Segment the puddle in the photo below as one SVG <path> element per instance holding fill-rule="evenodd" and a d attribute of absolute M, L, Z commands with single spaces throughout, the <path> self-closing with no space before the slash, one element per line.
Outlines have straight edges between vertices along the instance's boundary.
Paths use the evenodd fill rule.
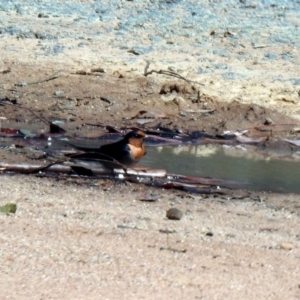
<path fill-rule="evenodd" d="M 244 188 L 256 191 L 269 191 L 285 193 L 291 192 L 296 193 L 300 193 L 300 154 L 289 155 L 289 156 L 271 154 L 266 151 L 260 151 L 255 147 L 239 148 L 210 145 L 196 146 L 181 146 L 147 147 L 148 155 L 140 162 L 144 166 L 148 166 L 166 169 L 168 173 L 173 173 L 192 176 L 203 177 L 208 177 L 227 180 L 231 180 L 241 182 L 235 187 Z"/>
<path fill-rule="evenodd" d="M 176 145 L 152 146 L 146 143 L 147 151 L 147 155 L 140 161 L 139 166 L 147 166 L 152 168 L 165 169 L 168 173 L 173 174 L 201 177 L 207 177 L 235 182 L 238 182 L 229 186 L 235 188 L 243 188 L 255 191 L 268 191 L 286 193 L 300 193 L 300 151 L 289 152 L 287 149 L 278 151 L 274 150 L 260 149 L 255 146 L 240 146 L 238 147 L 207 144 L 205 145 Z M 83 139 L 77 140 L 68 139 L 73 144 L 98 148 L 100 144 L 106 143 L 109 141 L 90 140 Z M 66 149 L 66 143 L 61 139 L 53 139 L 51 145 L 48 149 L 61 151 Z M 29 139 L 37 142 L 36 148 L 43 149 L 47 145 L 47 140 L 41 140 Z M 0 146 L 5 147 L 12 143 L 12 139 L 6 138 L 1 138 Z"/>

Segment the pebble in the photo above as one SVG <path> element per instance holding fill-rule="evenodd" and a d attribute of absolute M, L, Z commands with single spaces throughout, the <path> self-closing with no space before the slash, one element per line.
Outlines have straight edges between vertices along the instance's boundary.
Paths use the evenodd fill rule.
<path fill-rule="evenodd" d="M 280 249 L 289 251 L 293 249 L 293 245 L 290 243 L 281 243 L 280 245 Z"/>
<path fill-rule="evenodd" d="M 266 118 L 264 122 L 264 125 L 270 125 L 274 124 L 274 121 L 270 118 Z"/>
<path fill-rule="evenodd" d="M 166 217 L 171 220 L 180 220 L 183 216 L 183 212 L 180 210 L 176 208 L 172 208 L 168 209 L 166 213 Z"/>
<path fill-rule="evenodd" d="M 54 95 L 58 97 L 62 97 L 64 94 L 64 92 L 60 90 L 58 90 L 54 92 Z"/>

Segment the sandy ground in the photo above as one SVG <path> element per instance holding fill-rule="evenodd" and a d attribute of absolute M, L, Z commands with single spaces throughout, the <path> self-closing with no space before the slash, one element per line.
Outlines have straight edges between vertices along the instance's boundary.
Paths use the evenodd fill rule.
<path fill-rule="evenodd" d="M 195 196 L 180 192 L 152 189 L 139 185 L 98 181 L 63 181 L 25 176 L 13 176 L 1 175 L 1 202 L 17 202 L 19 211 L 14 215 L 1 214 L 1 283 L 2 299 L 165 299 L 171 297 L 175 299 L 299 299 L 299 213 L 288 209 L 272 207 L 264 201 L 260 202 L 249 199 L 237 200 L 229 198 Z M 164 216 L 169 207 L 177 207 L 185 213 L 181 221 L 170 221 Z M 153 203 L 141 202 L 147 192 L 157 195 L 159 200 Z M 292 200 L 292 196 L 280 196 Z"/>
<path fill-rule="evenodd" d="M 228 196 L 204 196 L 169 190 L 156 189 L 135 184 L 93 180 L 40 178 L 33 176 L 16 175 L 12 176 L 2 174 L 0 184 L 0 204 L 14 202 L 19 206 L 15 215 L 0 214 L 2 230 L 0 263 L 1 277 L 0 285 L 1 299 L 246 299 L 300 299 L 299 265 L 300 259 L 299 195 L 293 195 L 245 192 L 241 198 L 238 193 Z M 137 112 L 144 110 L 159 123 L 167 127 L 202 130 L 214 134 L 227 130 L 250 129 L 250 135 L 257 136 L 262 134 L 254 126 L 272 123 L 293 125 L 272 132 L 274 136 L 297 137 L 297 122 L 291 117 L 297 117 L 298 105 L 293 97 L 300 97 L 294 90 L 282 88 L 283 95 L 280 101 L 273 95 L 266 93 L 272 101 L 255 101 L 256 94 L 265 95 L 266 86 L 247 86 L 246 98 L 241 99 L 236 95 L 229 99 L 230 89 L 219 88 L 224 84 L 216 80 L 211 90 L 173 78 L 156 75 L 147 77 L 128 71 L 126 66 L 96 65 L 106 69 L 106 73 L 91 71 L 95 66 L 86 62 L 82 65 L 60 58 L 56 61 L 19 57 L 17 51 L 9 54 L 4 50 L 0 71 L 1 83 L 0 90 L 2 99 L 6 97 L 34 110 L 40 115 L 50 120 L 62 120 L 66 129 L 84 133 L 92 131 L 92 135 L 102 129 L 81 125 L 86 123 L 125 126 L 137 126 Z M 14 106 L 3 106 L 0 114 L 8 119 L 2 122 L 2 126 L 47 129 L 46 125 L 42 123 L 29 112 Z M 29 159 L 26 154 L 1 149 L 1 160 L 22 161 Z M 166 209 L 176 207 L 185 212 L 180 222 L 166 219 Z M 158 201 L 152 203 L 140 201 L 147 194 L 158 195 Z M 176 90 L 177 100 L 166 102 L 162 96 L 168 96 L 172 90 Z M 60 70 L 58 78 L 47 81 L 42 81 Z M 22 44 L 28 54 L 35 46 Z M 109 98 L 111 103 L 103 101 L 100 97 Z M 13 47 L 16 41 L 6 41 Z M 221 102 L 223 93 L 226 102 Z M 14 85 L 23 82 L 27 85 Z"/>

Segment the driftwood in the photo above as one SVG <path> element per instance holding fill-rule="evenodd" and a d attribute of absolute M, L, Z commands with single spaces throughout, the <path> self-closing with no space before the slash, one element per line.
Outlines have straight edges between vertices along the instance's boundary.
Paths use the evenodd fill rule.
<path fill-rule="evenodd" d="M 73 167 L 71 166 L 59 164 L 40 165 L 22 164 L 10 164 L 0 162 L 0 170 L 3 172 L 13 172 L 24 173 L 29 174 L 27 173 L 47 172 L 63 174 L 74 174 Z M 102 168 L 97 168 L 93 169 L 90 169 L 95 176 L 99 175 L 106 176 L 113 175 L 111 174 L 118 175 L 126 180 L 126 176 L 148 177 L 159 178 L 164 178 L 167 174 L 165 170 L 159 169 L 149 169 L 145 168 L 137 169 L 126 168 L 126 170 L 116 168 L 112 169 Z"/>
<path fill-rule="evenodd" d="M 75 165 L 71 166 L 53 163 L 46 165 L 14 164 L 4 163 L 0 162 L 0 171 L 5 172 L 12 172 L 24 174 L 38 174 L 44 176 L 49 176 L 54 174 L 70 176 L 74 177 L 83 176 L 86 178 L 111 178 L 145 184 L 147 185 L 169 189 L 177 189 L 192 193 L 205 194 L 227 194 L 226 190 L 214 187 L 220 185 L 225 187 L 234 182 L 230 181 L 208 178 L 192 177 L 173 174 L 168 174 L 164 169 L 136 168 L 128 168 L 124 169 L 120 168 L 109 169 L 105 168 L 90 169 Z"/>

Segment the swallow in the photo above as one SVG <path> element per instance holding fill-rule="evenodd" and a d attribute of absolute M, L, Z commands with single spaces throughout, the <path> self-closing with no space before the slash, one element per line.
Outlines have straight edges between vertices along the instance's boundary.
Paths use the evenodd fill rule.
<path fill-rule="evenodd" d="M 99 148 L 92 148 L 80 147 L 73 145 L 72 146 L 76 148 L 85 152 L 86 153 L 75 154 L 70 158 L 78 160 L 100 161 L 101 164 L 104 161 L 108 161 L 117 162 L 123 165 L 127 166 L 131 166 L 135 164 L 146 154 L 146 150 L 144 145 L 145 133 L 140 130 L 133 130 L 125 135 L 123 139 L 113 143 L 103 145 Z"/>

